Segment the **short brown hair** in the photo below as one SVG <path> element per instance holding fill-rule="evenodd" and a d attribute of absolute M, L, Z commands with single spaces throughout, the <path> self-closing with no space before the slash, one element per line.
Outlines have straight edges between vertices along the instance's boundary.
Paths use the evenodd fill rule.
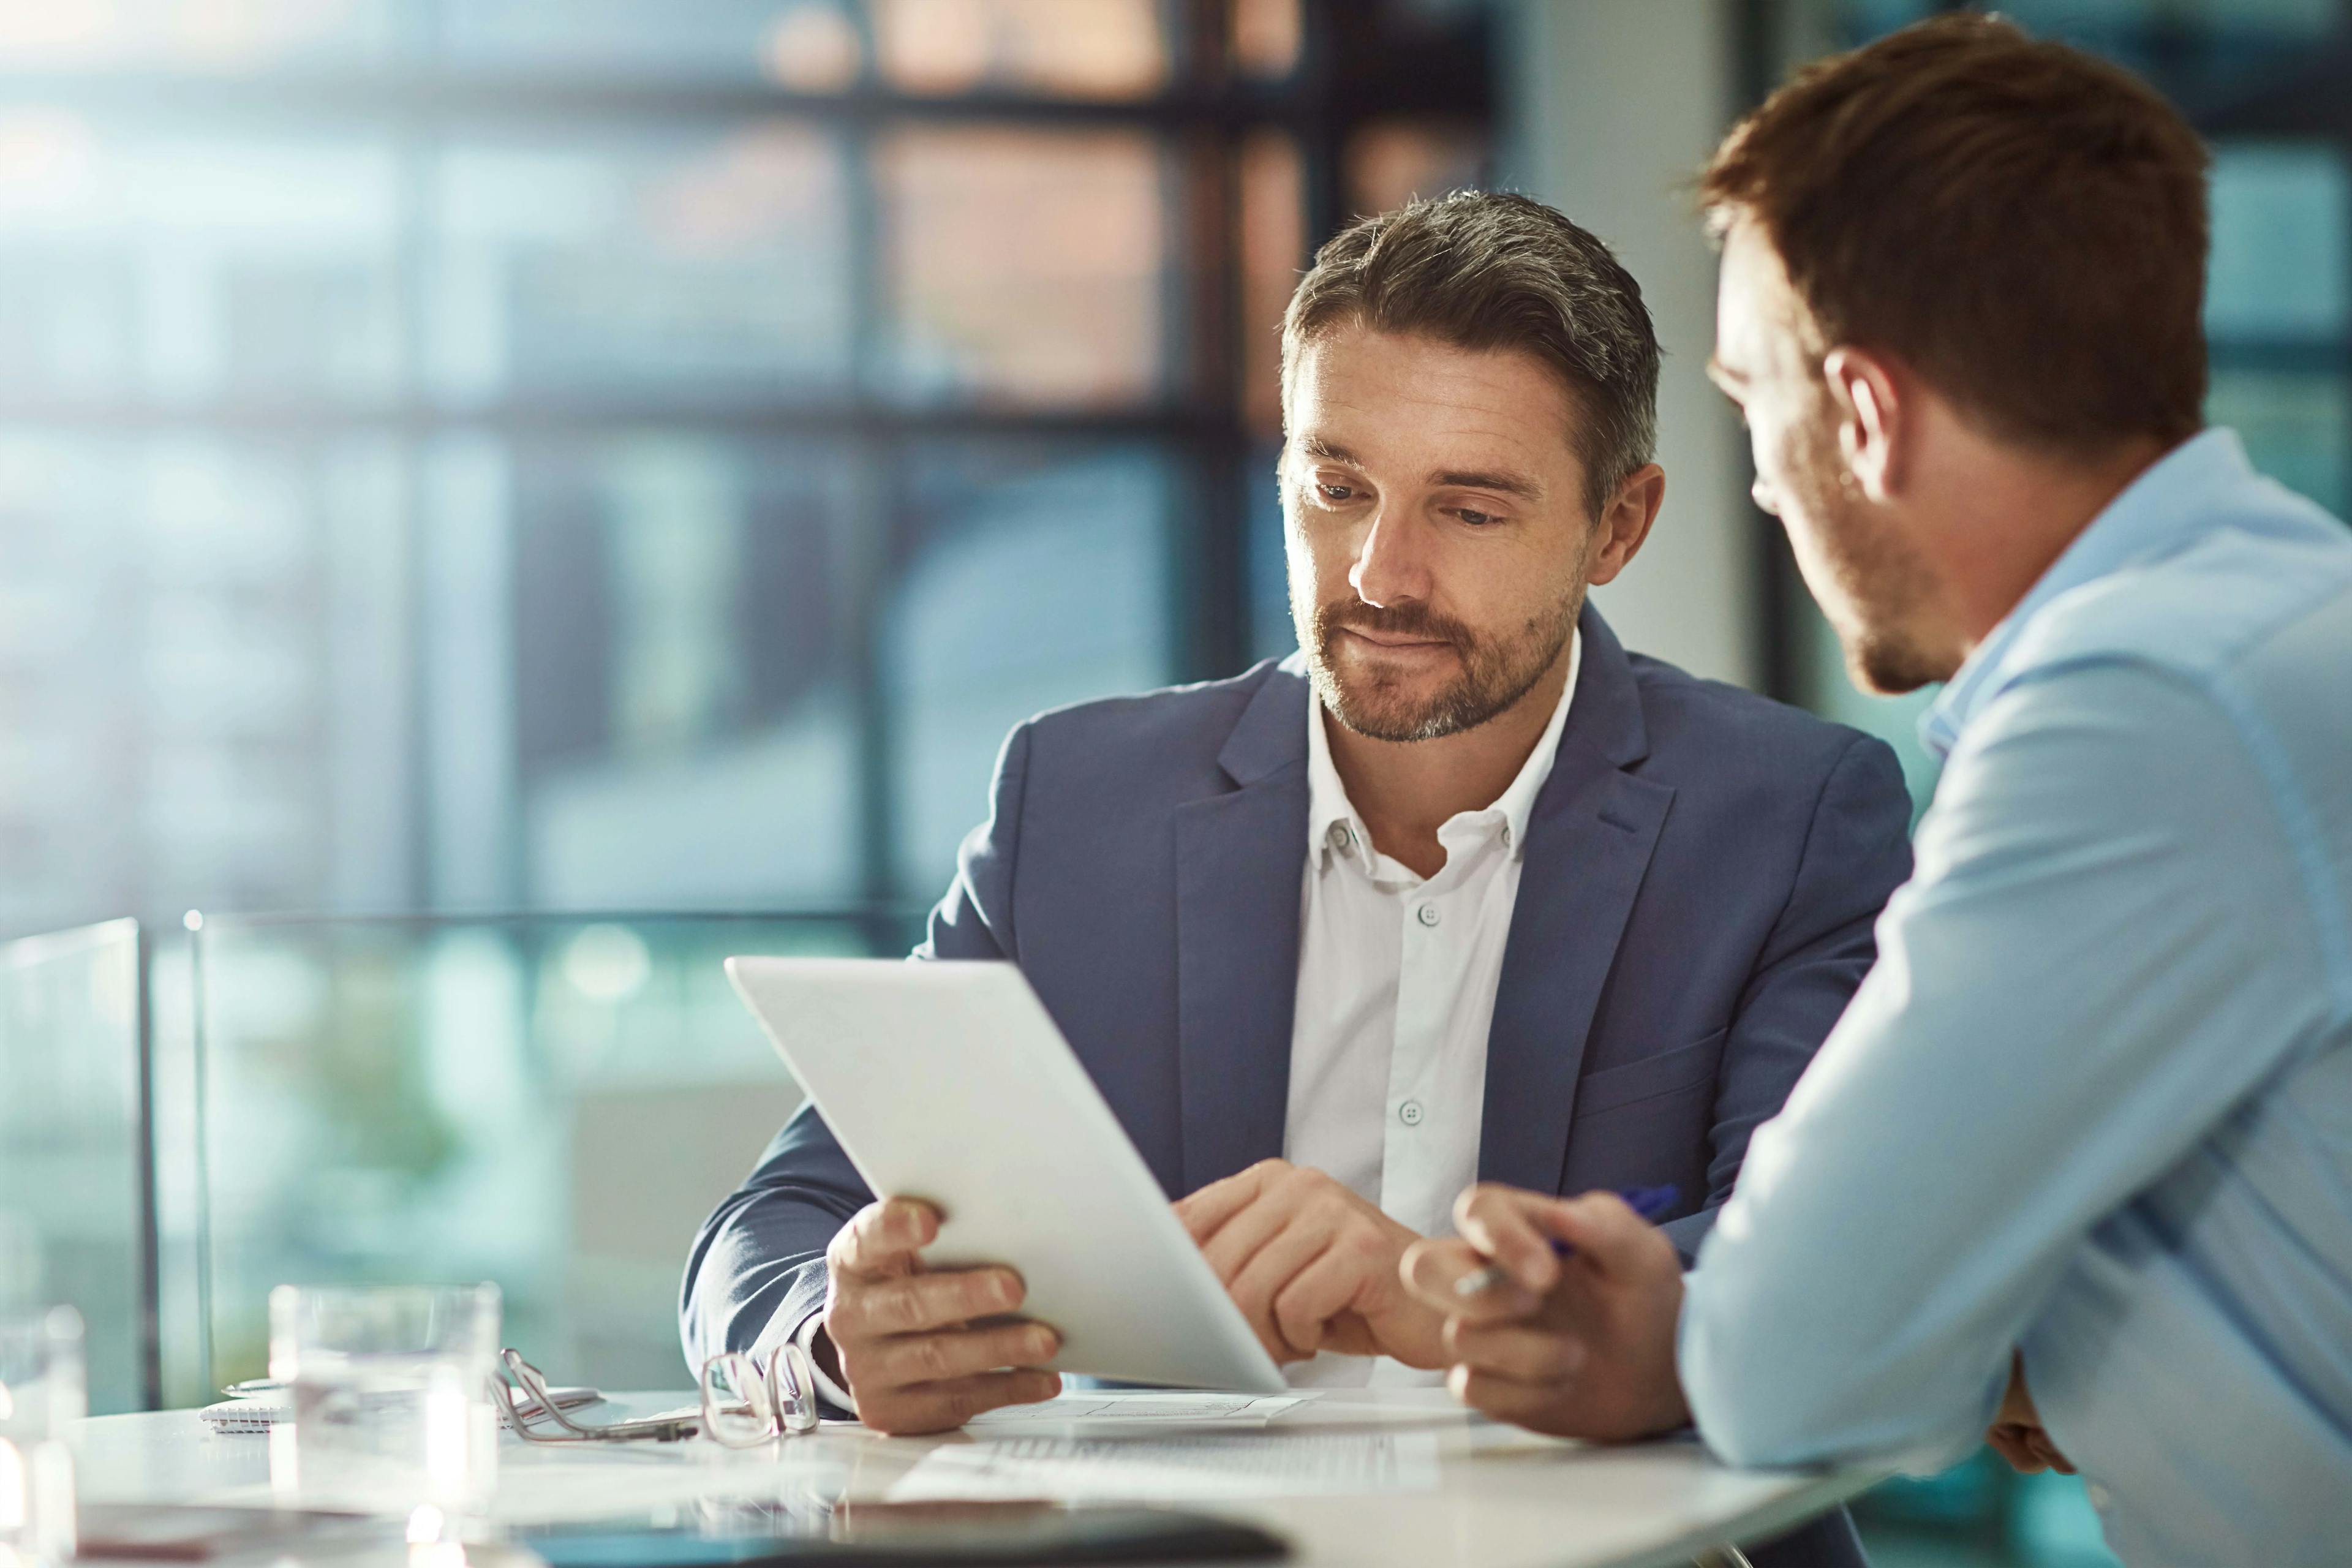
<path fill-rule="evenodd" d="M 1299 353 L 1306 345 L 1346 326 L 1424 336 L 1472 351 L 1515 350 L 1531 354 L 1560 375 L 1583 421 L 1571 438 L 1586 473 L 1586 510 L 1596 516 L 1624 479 L 1650 460 L 1655 445 L 1659 345 L 1638 285 L 1601 241 L 1553 209 L 1522 195 L 1463 191 L 1356 221 L 1322 246 L 1289 302 L 1283 324 L 1282 351 L 1285 409 Z"/>
<path fill-rule="evenodd" d="M 1732 132 L 1702 175 L 1699 195 L 1716 229 L 1752 219 L 1779 256 L 1825 348 L 1846 344 L 1890 352 L 2003 439 L 2083 455 L 2144 435 L 2173 444 L 2200 429 L 2207 372 L 2201 314 L 2208 239 L 2207 151 L 2186 121 L 2151 88 L 2125 70 L 1990 16 L 1957 13 L 1923 22 L 1803 70 Z"/>

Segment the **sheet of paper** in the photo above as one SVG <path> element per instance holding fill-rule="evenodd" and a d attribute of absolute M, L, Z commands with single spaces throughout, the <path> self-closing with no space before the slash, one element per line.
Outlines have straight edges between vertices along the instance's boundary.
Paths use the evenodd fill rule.
<path fill-rule="evenodd" d="M 1019 1498 L 1098 1501 L 1177 1501 L 1220 1498 L 1380 1494 L 1433 1489 L 1438 1478 L 1437 1438 L 1429 1433 L 1235 1434 L 1158 1438 L 1102 1439 L 1040 1436 L 946 1445 L 929 1452 L 889 1489 L 893 1500 L 962 1500 Z"/>
<path fill-rule="evenodd" d="M 1149 1391 L 1068 1391 L 1054 1399 L 1035 1404 L 1002 1407 L 975 1417 L 968 1426 L 1015 1426 L 1076 1421 L 1215 1422 L 1262 1425 L 1266 1419 L 1300 1403 L 1303 1396 L 1256 1396 L 1248 1394 Z"/>

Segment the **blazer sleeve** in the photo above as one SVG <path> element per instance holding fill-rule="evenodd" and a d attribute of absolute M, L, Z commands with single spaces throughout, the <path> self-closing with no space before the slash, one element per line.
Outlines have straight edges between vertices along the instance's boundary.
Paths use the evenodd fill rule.
<path fill-rule="evenodd" d="M 1700 1211 L 1663 1226 L 1688 1267 L 1732 1191 L 1755 1129 L 1776 1115 L 1875 960 L 1874 924 L 1888 898 L 1911 875 L 1910 801 L 1895 752 L 1881 740 L 1856 734 L 1825 774 L 1790 890 L 1730 1026 L 1719 1068 L 1711 1128 L 1707 1194 Z"/>
<path fill-rule="evenodd" d="M 698 1232 L 688 1260 L 681 1290 L 681 1335 L 690 1367 L 724 1350 L 749 1350 L 763 1357 L 824 1307 L 827 1288 L 824 1251 L 839 1227 L 874 1198 L 814 1105 L 803 1105 L 773 1140 L 747 1180 L 716 1209 Z M 963 842 L 955 881 L 929 916 L 925 941 L 913 952 L 915 959 L 1003 959 L 1013 956 L 1012 889 L 1029 752 L 1029 725 L 1011 733 L 997 761 L 990 818 Z"/>

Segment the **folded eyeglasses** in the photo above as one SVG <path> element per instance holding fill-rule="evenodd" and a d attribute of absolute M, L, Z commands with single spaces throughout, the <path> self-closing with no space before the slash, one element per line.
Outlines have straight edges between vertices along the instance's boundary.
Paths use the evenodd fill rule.
<path fill-rule="evenodd" d="M 787 1340 L 768 1357 L 765 1368 L 749 1352 L 729 1352 L 709 1357 L 699 1371 L 699 1411 L 603 1424 L 579 1423 L 559 1407 L 545 1376 L 511 1347 L 499 1352 L 505 1374 L 491 1383 L 516 1434 L 530 1442 L 551 1445 L 643 1440 L 671 1443 L 703 1433 L 728 1447 L 747 1448 L 817 1430 L 819 1421 L 815 1378 L 805 1352 Z M 532 1426 L 544 1419 L 554 1428 Z"/>

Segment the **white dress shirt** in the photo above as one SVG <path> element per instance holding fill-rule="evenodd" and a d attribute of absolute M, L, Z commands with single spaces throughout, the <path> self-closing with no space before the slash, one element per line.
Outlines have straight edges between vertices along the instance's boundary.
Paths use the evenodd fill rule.
<path fill-rule="evenodd" d="M 1581 633 L 1572 637 L 1567 682 L 1548 726 L 1512 783 L 1490 806 L 1453 816 L 1437 832 L 1447 861 L 1428 879 L 1374 849 L 1333 764 L 1321 702 L 1308 703 L 1309 815 L 1284 1154 L 1292 1163 L 1322 1170 L 1420 1235 L 1452 1234 L 1452 1205 L 1477 1172 L 1489 1028 L 1520 876 L 1528 817 L 1552 767 L 1577 681 Z M 1324 1354 L 1286 1369 L 1295 1385 L 1436 1384 L 1443 1378 L 1385 1359 Z"/>

